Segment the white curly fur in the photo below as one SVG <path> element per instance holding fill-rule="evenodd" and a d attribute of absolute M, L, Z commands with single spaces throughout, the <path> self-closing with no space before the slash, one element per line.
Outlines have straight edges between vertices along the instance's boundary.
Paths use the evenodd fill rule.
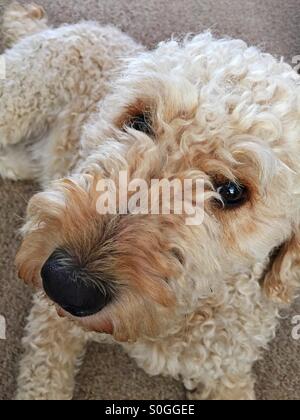
<path fill-rule="evenodd" d="M 288 65 L 238 40 L 217 40 L 207 33 L 180 42 L 172 40 L 149 52 L 116 29 L 89 22 L 53 29 L 47 27 L 44 13 L 36 6 L 22 7 L 15 3 L 6 11 L 3 24 L 9 49 L 4 52 L 8 80 L 0 82 L 0 173 L 5 179 L 37 179 L 46 190 L 32 199 L 23 231 L 24 242 L 17 259 L 20 276 L 29 283 L 41 286 L 40 269 L 53 250 L 67 243 L 82 250 L 84 230 L 90 246 L 94 230 L 100 229 L 87 215 L 86 207 L 94 193 L 91 176 L 115 175 L 121 170 L 130 169 L 133 178 L 147 178 L 151 172 L 168 178 L 177 173 L 188 178 L 219 176 L 248 183 L 254 197 L 243 208 L 230 212 L 208 209 L 205 222 L 201 227 L 187 227 L 178 219 L 166 218 L 162 222 L 131 217 L 129 227 L 136 236 L 131 243 L 133 258 L 126 260 L 132 272 L 122 297 L 99 315 L 81 321 L 58 317 L 56 311 L 40 293 L 35 296 L 24 339 L 25 352 L 18 383 L 18 399 L 72 399 L 75 377 L 88 340 L 118 341 L 149 375 L 169 375 L 184 382 L 190 398 L 209 399 L 255 399 L 252 366 L 275 335 L 279 308 L 293 297 L 299 274 L 299 200 L 300 78 Z M 117 124 L 131 108 L 145 106 L 154 109 L 156 140 L 130 129 L 123 131 Z M 82 327 L 103 332 L 108 321 L 113 328 L 112 336 L 85 332 Z M 135 273 L 142 268 L 148 284 L 132 283 Z M 181 263 L 169 255 L 172 247 L 183 255 Z M 171 273 L 167 287 L 158 277 Z M 279 247 L 276 257 L 270 261 L 270 254 Z M 77 203 L 77 209 L 72 209 L 72 200 Z"/>

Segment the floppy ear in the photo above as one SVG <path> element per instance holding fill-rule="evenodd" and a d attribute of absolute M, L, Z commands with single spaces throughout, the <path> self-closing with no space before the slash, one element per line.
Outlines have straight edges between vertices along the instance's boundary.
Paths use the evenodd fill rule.
<path fill-rule="evenodd" d="M 271 259 L 270 264 L 264 279 L 263 286 L 268 296 L 274 300 L 278 300 L 285 303 L 289 303 L 294 297 L 296 289 L 300 287 L 300 231 L 298 231 L 285 243 L 276 251 Z"/>

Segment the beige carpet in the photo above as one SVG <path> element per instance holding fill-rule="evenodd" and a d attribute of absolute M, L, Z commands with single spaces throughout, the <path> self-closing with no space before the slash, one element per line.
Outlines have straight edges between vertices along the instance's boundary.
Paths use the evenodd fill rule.
<path fill-rule="evenodd" d="M 299 29 L 300 13 L 299 0 L 196 0 L 61 0 L 34 0 L 47 8 L 51 23 L 74 22 L 83 19 L 96 19 L 102 23 L 112 23 L 118 26 L 149 46 L 176 33 L 198 32 L 211 27 L 216 33 L 241 37 L 291 61 L 293 56 L 300 54 L 300 42 Z M 21 223 L 26 203 L 37 187 L 27 184 L 13 184 L 0 181 L 0 314 L 5 315 L 7 319 L 7 341 L 0 341 L 0 399 L 10 399 L 14 396 L 18 361 L 20 356 L 20 339 L 30 303 L 30 292 L 17 280 L 14 272 L 13 261 L 19 240 L 17 230 Z M 184 393 L 180 384 L 168 379 L 148 377 L 133 364 L 119 348 L 104 346 L 92 345 L 87 353 L 84 365 L 78 378 L 75 399 L 184 399 Z M 293 341 L 291 337 L 291 320 L 293 316 L 300 313 L 300 301 L 289 313 L 285 315 L 277 339 L 256 369 L 258 379 L 257 390 L 260 399 L 300 399 L 300 341 Z M 10 0 L 0 0 L 0 5 Z"/>

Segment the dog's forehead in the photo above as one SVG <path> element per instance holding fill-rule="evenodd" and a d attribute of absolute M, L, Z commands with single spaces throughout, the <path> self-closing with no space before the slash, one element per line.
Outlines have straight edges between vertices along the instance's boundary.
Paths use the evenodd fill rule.
<path fill-rule="evenodd" d="M 255 114 L 266 112 L 270 106 L 283 101 L 287 94 L 291 94 L 290 89 L 293 84 L 299 95 L 298 76 L 289 65 L 277 60 L 269 54 L 265 54 L 255 47 L 249 47 L 243 41 L 226 39 L 221 40 L 213 38 L 212 34 L 206 33 L 180 42 L 172 41 L 160 44 L 156 50 L 143 53 L 126 63 L 126 69 L 121 81 L 125 85 L 127 94 L 125 96 L 130 101 L 136 100 L 137 96 L 153 103 L 160 105 L 162 109 L 170 118 L 182 113 L 189 113 L 193 110 L 199 109 L 208 124 L 215 114 L 226 111 L 228 117 L 232 117 L 236 123 L 242 123 L 249 113 Z M 248 128 L 245 123 L 242 127 L 244 131 Z"/>
<path fill-rule="evenodd" d="M 167 129 L 169 137 L 177 138 L 181 145 L 195 143 L 208 148 L 212 151 L 227 151 L 228 157 L 234 153 L 260 156 L 261 167 L 268 165 L 268 173 L 272 174 L 274 163 L 278 158 L 291 165 L 287 156 L 293 148 L 292 143 L 300 134 L 300 124 L 295 122 L 293 132 L 285 114 L 298 112 L 297 105 L 300 95 L 299 78 L 290 66 L 253 47 L 248 48 L 244 42 L 233 40 L 216 40 L 209 34 L 204 34 L 182 43 L 174 41 L 162 44 L 157 50 L 143 54 L 129 64 L 124 82 L 126 97 L 130 103 L 138 103 L 142 112 L 143 106 L 152 111 L 159 129 Z M 161 140 L 164 136 L 157 136 Z"/>
<path fill-rule="evenodd" d="M 290 177 L 287 167 L 299 171 L 293 157 L 298 155 L 298 141 L 300 137 L 300 119 L 290 121 L 285 115 L 299 113 L 297 106 L 300 95 L 299 78 L 290 66 L 252 47 L 248 48 L 244 42 L 233 40 L 216 40 L 209 33 L 181 42 L 173 41 L 161 44 L 156 50 L 143 53 L 126 62 L 126 68 L 114 86 L 113 94 L 105 101 L 94 127 L 104 138 L 118 137 L 119 141 L 118 146 L 134 144 L 133 148 L 137 149 L 137 140 L 142 138 L 143 147 L 158 155 L 157 160 L 143 159 L 140 167 L 152 174 L 156 166 L 160 175 L 161 163 L 167 162 L 167 176 L 171 168 L 176 175 L 182 170 L 195 169 L 215 174 L 220 172 L 230 178 L 234 167 L 240 165 L 243 169 L 236 173 L 239 177 L 251 177 L 256 184 L 263 187 L 270 184 L 276 174 L 286 170 L 285 177 Z M 143 121 L 154 126 L 145 133 L 133 132 L 127 133 L 126 127 L 130 125 L 132 116 L 138 116 L 139 127 Z M 149 155 L 138 152 L 139 157 Z M 103 127 L 108 127 L 104 134 Z M 145 111 L 148 115 L 143 119 Z M 168 159 L 161 159 L 168 155 Z"/>

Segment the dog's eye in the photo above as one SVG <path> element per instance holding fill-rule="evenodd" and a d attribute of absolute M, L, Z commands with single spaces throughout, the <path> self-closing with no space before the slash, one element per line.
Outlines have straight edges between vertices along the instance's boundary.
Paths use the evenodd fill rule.
<path fill-rule="evenodd" d="M 152 135 L 153 131 L 151 123 L 151 118 L 149 113 L 142 113 L 132 117 L 127 123 L 126 125 L 131 128 L 137 131 L 142 132 L 148 135 Z"/>
<path fill-rule="evenodd" d="M 185 261 L 185 258 L 181 250 L 177 248 L 173 248 L 171 252 L 172 252 L 173 257 L 177 259 L 181 265 L 184 265 Z"/>
<path fill-rule="evenodd" d="M 237 185 L 236 183 L 228 181 L 228 182 L 218 186 L 217 191 L 221 197 L 225 208 L 235 208 L 240 206 L 246 202 L 248 196 L 248 192 L 246 187 L 242 185 Z"/>

